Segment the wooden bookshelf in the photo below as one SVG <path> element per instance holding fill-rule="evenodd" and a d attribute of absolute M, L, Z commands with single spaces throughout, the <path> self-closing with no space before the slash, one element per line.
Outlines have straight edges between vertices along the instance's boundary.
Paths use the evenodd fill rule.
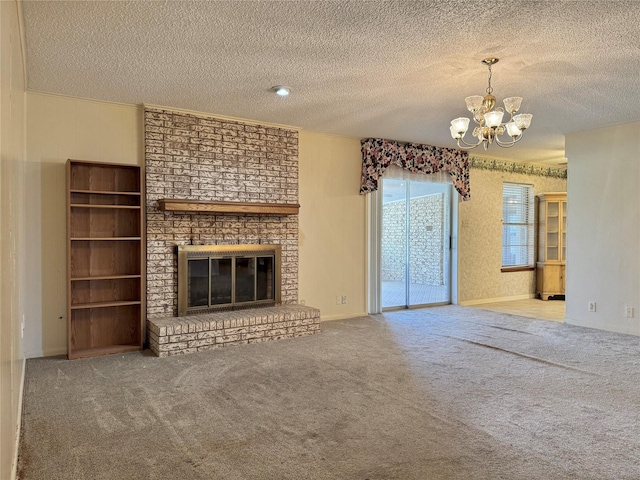
<path fill-rule="evenodd" d="M 144 250 L 143 237 L 144 211 L 141 170 L 139 166 L 72 160 L 68 160 L 67 167 L 68 294 L 67 298 L 68 358 L 72 359 L 138 350 L 143 347 L 145 302 L 144 295 Z"/>

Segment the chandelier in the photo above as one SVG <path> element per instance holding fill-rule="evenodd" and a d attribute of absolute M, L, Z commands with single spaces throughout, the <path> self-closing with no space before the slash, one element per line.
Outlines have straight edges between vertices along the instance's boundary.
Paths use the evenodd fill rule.
<path fill-rule="evenodd" d="M 492 95 L 493 89 L 491 85 L 492 73 L 492 66 L 500 60 L 496 58 L 486 58 L 481 62 L 488 67 L 488 85 L 485 96 L 476 95 L 467 97 L 465 101 L 468 109 L 472 114 L 476 126 L 473 131 L 472 136 L 478 139 L 477 143 L 467 143 L 463 138 L 468 129 L 470 120 L 466 117 L 457 118 L 451 121 L 450 131 L 452 136 L 457 142 L 458 147 L 465 149 L 471 149 L 483 145 L 485 150 L 494 142 L 501 147 L 507 148 L 512 146 L 522 138 L 522 133 L 530 126 L 532 115 L 523 113 L 514 115 L 519 109 L 522 101 L 522 97 L 510 97 L 503 100 L 505 108 L 499 107 L 494 109 L 496 102 L 496 97 Z M 509 122 L 502 122 L 505 111 L 510 115 Z M 506 132 L 511 139 L 501 138 Z"/>

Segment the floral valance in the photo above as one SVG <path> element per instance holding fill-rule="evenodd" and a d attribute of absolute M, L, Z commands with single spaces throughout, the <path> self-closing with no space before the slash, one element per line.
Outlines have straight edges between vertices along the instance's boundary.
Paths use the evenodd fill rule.
<path fill-rule="evenodd" d="M 377 190 L 379 181 L 388 166 L 394 164 L 415 173 L 432 174 L 441 171 L 448 172 L 452 178 L 453 184 L 463 200 L 468 200 L 470 196 L 469 177 L 469 159 L 467 151 L 410 143 L 402 143 L 381 139 L 369 139 L 361 140 L 361 148 L 363 159 L 361 187 L 360 193 L 365 194 Z"/>

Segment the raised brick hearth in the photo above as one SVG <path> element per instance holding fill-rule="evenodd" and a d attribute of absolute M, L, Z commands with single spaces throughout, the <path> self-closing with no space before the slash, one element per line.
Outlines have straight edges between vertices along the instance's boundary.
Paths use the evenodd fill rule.
<path fill-rule="evenodd" d="M 255 343 L 271 340 L 311 335 L 319 332 L 320 310 L 311 307 L 298 305 L 285 305 L 277 307 L 270 307 L 190 316 L 150 319 L 147 323 L 150 349 L 160 357 L 197 352 L 225 346 Z"/>

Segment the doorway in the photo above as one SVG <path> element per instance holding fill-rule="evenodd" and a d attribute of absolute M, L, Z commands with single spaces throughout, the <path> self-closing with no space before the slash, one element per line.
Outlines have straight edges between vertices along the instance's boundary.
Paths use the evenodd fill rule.
<path fill-rule="evenodd" d="M 444 183 L 421 181 L 425 176 L 419 175 L 420 179 L 394 178 L 383 178 L 381 191 L 382 195 L 382 208 L 380 236 L 380 270 L 381 306 L 383 310 L 451 303 L 451 183 Z"/>

